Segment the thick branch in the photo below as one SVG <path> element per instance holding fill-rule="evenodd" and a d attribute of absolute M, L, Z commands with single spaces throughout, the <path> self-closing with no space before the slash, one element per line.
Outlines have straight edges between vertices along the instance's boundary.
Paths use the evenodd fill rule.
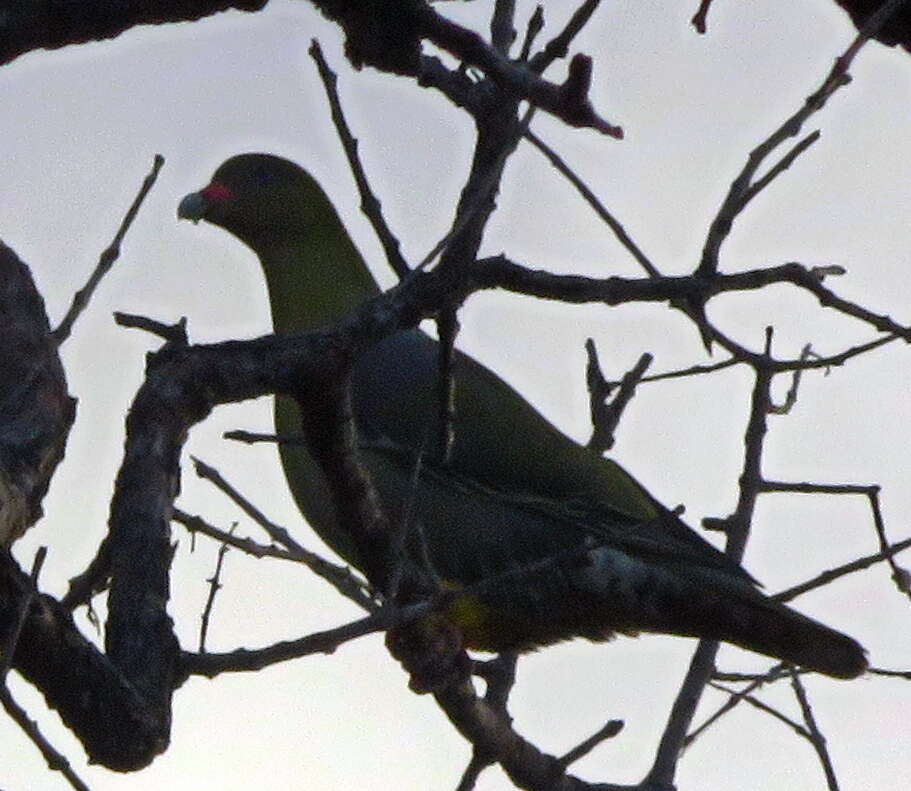
<path fill-rule="evenodd" d="M 135 25 L 195 20 L 225 10 L 257 11 L 266 4 L 267 0 L 85 0 L 74 4 L 71 0 L 9 0 L 3 4 L 3 16 L 0 22 L 0 64 L 6 63 L 25 53 L 35 49 L 53 49 L 68 45 L 113 38 Z"/>
<path fill-rule="evenodd" d="M 879 331 L 892 333 L 911 341 L 911 328 L 899 324 L 889 317 L 881 315 L 839 297 L 825 285 L 814 271 L 796 263 L 729 274 L 716 274 L 704 277 L 697 275 L 635 279 L 616 277 L 601 279 L 575 275 L 560 275 L 524 267 L 501 256 L 478 260 L 471 271 L 472 288 L 502 288 L 518 293 L 575 304 L 601 302 L 611 305 L 637 301 L 662 301 L 673 302 L 695 298 L 703 301 L 724 292 L 758 290 L 774 283 L 789 283 L 813 294 L 824 307 L 830 307 L 868 324 Z M 787 370 L 784 366 L 771 363 L 773 370 Z M 763 363 L 759 355 L 752 358 L 755 363 Z M 807 367 L 815 367 L 814 361 L 806 361 Z"/>
<path fill-rule="evenodd" d="M 0 403 L 4 421 L 0 438 L 0 546 L 7 546 L 41 517 L 43 499 L 55 469 L 63 456 L 69 431 L 75 416 L 75 400 L 69 397 L 65 375 L 55 343 L 49 333 L 49 325 L 42 299 L 35 288 L 28 268 L 11 249 L 0 243 Z"/>
<path fill-rule="evenodd" d="M 91 760 L 112 769 L 126 771 L 142 768 L 167 746 L 167 728 L 146 705 L 144 700 L 100 651 L 78 631 L 69 612 L 49 596 L 34 594 L 14 652 L 12 667 L 42 692 L 48 705 L 59 713 L 64 722 L 81 741 Z M 30 594 L 30 581 L 6 552 L 0 554 L 0 640 L 15 622 L 20 602 Z"/>

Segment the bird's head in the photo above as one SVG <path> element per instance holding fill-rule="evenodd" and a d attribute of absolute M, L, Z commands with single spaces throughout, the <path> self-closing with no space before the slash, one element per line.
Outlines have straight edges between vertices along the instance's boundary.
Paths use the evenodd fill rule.
<path fill-rule="evenodd" d="M 277 238 L 299 233 L 303 234 L 331 219 L 322 215 L 334 211 L 323 191 L 313 178 L 293 162 L 270 154 L 251 153 L 234 156 L 218 167 L 207 187 L 184 196 L 179 205 L 176 216 L 196 222 L 205 220 L 228 231 L 257 251 Z"/>

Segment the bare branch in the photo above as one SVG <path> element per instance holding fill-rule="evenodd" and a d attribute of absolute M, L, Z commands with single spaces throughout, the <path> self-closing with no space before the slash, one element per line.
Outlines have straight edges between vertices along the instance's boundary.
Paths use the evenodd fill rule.
<path fill-rule="evenodd" d="M 744 192 L 742 199 L 744 207 L 776 178 L 791 166 L 797 158 L 812 145 L 818 141 L 821 135 L 820 130 L 815 130 L 794 146 L 764 175 L 751 184 Z"/>
<path fill-rule="evenodd" d="M 782 677 L 784 673 L 784 664 L 778 664 L 767 673 L 761 676 L 750 678 L 747 688 L 737 692 L 728 691 L 728 699 L 701 724 L 686 736 L 680 749 L 686 749 L 707 730 L 738 705 L 746 695 L 761 688 L 765 684 L 772 682 Z M 723 674 L 713 673 L 713 678 L 718 678 Z M 729 679 L 730 680 L 742 680 L 741 678 Z"/>
<path fill-rule="evenodd" d="M 816 577 L 775 594 L 772 598 L 783 602 L 787 602 L 809 591 L 823 586 L 845 575 L 863 570 L 869 567 L 911 547 L 911 537 L 890 545 L 887 550 L 860 558 L 833 569 L 822 572 Z"/>
<path fill-rule="evenodd" d="M 887 561 L 892 570 L 892 579 L 897 589 L 907 597 L 911 599 L 911 575 L 908 571 L 897 564 L 894 558 L 894 553 L 890 551 L 890 544 L 887 538 L 879 500 L 879 487 L 874 487 L 867 495 L 871 510 L 876 531 L 880 544 L 881 553 L 885 555 Z"/>
<path fill-rule="evenodd" d="M 691 20 L 691 23 L 699 34 L 704 34 L 708 28 L 706 23 L 708 12 L 713 1 L 713 0 L 700 0 L 700 4 L 699 7 Z"/>
<path fill-rule="evenodd" d="M 509 50 L 516 38 L 517 33 L 514 26 L 515 8 L 515 0 L 496 0 L 490 24 L 490 41 L 494 49 L 508 57 Z"/>
<path fill-rule="evenodd" d="M 226 672 L 250 672 L 260 670 L 271 665 L 318 653 L 330 654 L 346 642 L 374 633 L 381 632 L 419 616 L 429 610 L 430 605 L 425 603 L 402 609 L 390 605 L 380 608 L 368 616 L 333 629 L 314 633 L 298 639 L 280 642 L 261 649 L 239 649 L 225 653 L 195 653 L 183 652 L 180 657 L 180 669 L 183 676 L 202 675 L 211 678 Z"/>
<path fill-rule="evenodd" d="M 808 737 L 816 752 L 825 774 L 829 791 L 838 791 L 839 787 L 836 775 L 826 745 L 826 740 L 817 724 L 804 687 L 798 674 L 792 672 L 791 679 L 792 687 L 799 703 L 809 732 Z"/>
<path fill-rule="evenodd" d="M 43 735 L 38 727 L 36 722 L 28 718 L 26 711 L 20 707 L 13 697 L 6 683 L 6 677 L 13 664 L 13 658 L 37 589 L 38 578 L 47 554 L 47 547 L 41 546 L 35 554 L 29 580 L 30 586 L 19 602 L 16 620 L 5 639 L 0 656 L 0 702 L 6 712 L 40 751 L 51 770 L 61 772 L 71 786 L 78 791 L 88 791 L 88 786 L 79 778 L 64 755 L 55 749 Z"/>
<path fill-rule="evenodd" d="M 566 753 L 559 759 L 562 764 L 567 767 L 589 754 L 603 742 L 618 735 L 622 730 L 624 726 L 624 721 L 613 719 L 608 721 L 605 725 L 594 734 Z"/>
<path fill-rule="evenodd" d="M 209 622 L 217 593 L 222 587 L 220 580 L 225 556 L 229 548 L 228 542 L 223 542 L 219 548 L 217 555 L 216 566 L 213 575 L 207 581 L 210 586 L 209 593 L 207 599 L 201 618 L 199 641 L 199 653 L 206 653 L 205 645 Z M 233 533 L 236 526 L 236 522 L 232 527 L 230 532 Z"/>
<path fill-rule="evenodd" d="M 156 181 L 159 172 L 164 163 L 164 158 L 159 154 L 155 154 L 152 169 L 145 178 L 134 200 L 124 217 L 111 243 L 102 253 L 94 270 L 83 288 L 76 292 L 72 303 L 60 324 L 53 332 L 53 336 L 58 344 L 62 344 L 69 337 L 75 322 L 86 307 L 102 279 L 110 270 L 120 254 L 120 246 L 148 193 Z"/>
<path fill-rule="evenodd" d="M 273 544 L 267 545 L 261 544 L 248 537 L 239 537 L 213 526 L 199 516 L 189 514 L 175 507 L 172 516 L 173 521 L 183 525 L 191 535 L 200 533 L 219 542 L 236 548 L 248 555 L 255 558 L 270 557 L 295 562 L 301 562 L 301 558 L 290 550 L 278 547 Z"/>
<path fill-rule="evenodd" d="M 182 317 L 176 324 L 166 324 L 142 315 L 129 314 L 117 311 L 114 315 L 115 320 L 118 325 L 128 328 L 140 329 L 157 336 L 170 343 L 175 343 L 185 345 L 189 342 L 187 334 L 187 324 L 186 317 Z"/>
<path fill-rule="evenodd" d="M 798 735 L 809 740 L 811 738 L 808 730 L 770 705 L 765 703 L 749 693 L 737 693 L 721 684 L 715 681 L 710 681 L 709 686 L 736 697 L 738 701 L 742 701 L 767 714 L 780 721 L 792 730 Z"/>
<path fill-rule="evenodd" d="M 584 0 L 570 18 L 562 31 L 545 45 L 542 51 L 533 56 L 529 64 L 530 69 L 538 74 L 542 74 L 555 60 L 564 58 L 568 53 L 569 46 L 575 38 L 584 28 L 600 5 L 600 0 Z"/>
<path fill-rule="evenodd" d="M 560 275 L 524 267 L 500 255 L 478 261 L 472 269 L 472 286 L 479 289 L 502 288 L 518 293 L 577 304 L 597 302 L 613 305 L 636 301 L 675 302 L 695 299 L 703 301 L 724 292 L 757 290 L 774 283 L 788 283 L 814 294 L 822 305 L 867 323 L 879 331 L 891 333 L 906 340 L 911 340 L 911 328 L 899 324 L 887 316 L 881 315 L 841 298 L 822 284 L 810 270 L 795 262 L 774 267 L 714 275 L 710 277 L 682 276 L 636 279 L 614 277 L 599 279 L 576 275 Z M 825 367 L 831 363 L 820 360 L 795 364 L 769 363 L 775 371 L 789 370 L 795 367 Z M 742 360 L 752 363 L 762 363 L 762 355 L 751 353 L 731 341 L 724 342 L 739 349 Z M 717 339 L 724 339 L 720 332 L 713 330 Z M 888 341 L 877 338 L 878 345 Z"/>
<path fill-rule="evenodd" d="M 543 28 L 544 24 L 544 20 L 543 9 L 541 5 L 537 5 L 534 11 L 530 17 L 527 25 L 519 60 L 527 63 L 530 52 L 536 38 Z"/>
<path fill-rule="evenodd" d="M 225 494 L 264 530 L 272 540 L 286 548 L 294 560 L 303 563 L 315 574 L 328 582 L 340 593 L 370 612 L 377 610 L 377 606 L 372 596 L 366 592 L 364 584 L 354 576 L 348 567 L 336 565 L 309 551 L 292 538 L 287 529 L 272 522 L 247 499 L 225 480 L 217 470 L 199 459 L 193 458 L 194 466 L 199 477 L 209 481 Z"/>
<path fill-rule="evenodd" d="M 614 434 L 624 411 L 634 395 L 636 388 L 653 360 L 652 354 L 643 353 L 634 367 L 623 376 L 615 397 L 609 404 L 606 400 L 614 387 L 605 381 L 599 366 L 596 349 L 592 339 L 588 339 L 585 346 L 588 356 L 587 377 L 593 431 L 587 446 L 598 453 L 603 453 L 613 447 L 615 439 Z"/>
<path fill-rule="evenodd" d="M 618 240 L 630 253 L 648 275 L 654 279 L 662 275 L 629 235 L 623 226 L 603 204 L 592 191 L 566 163 L 559 154 L 534 133 L 529 130 L 523 136 L 536 147 L 548 160 L 577 190 L 583 198 L 603 221 L 607 224 Z"/>
<path fill-rule="evenodd" d="M 0 38 L 0 63 L 6 63 L 25 53 L 38 48 L 55 49 L 67 45 L 112 38 L 137 25 L 194 20 L 228 9 L 254 11 L 264 7 L 266 0 L 143 0 L 81 0 L 80 13 L 74 14 L 68 2 L 44 2 L 37 4 L 31 0 L 8 0 L 4 4 L 4 19 L 3 34 Z"/>
<path fill-rule="evenodd" d="M 812 134 L 785 156 L 779 164 L 771 169 L 766 177 L 755 182 L 753 178 L 761 165 L 785 140 L 799 134 L 805 122 L 814 114 L 822 109 L 832 94 L 851 81 L 848 72 L 854 58 L 870 37 L 874 36 L 881 26 L 906 0 L 887 0 L 876 13 L 872 15 L 863 29 L 843 54 L 838 58 L 818 89 L 807 98 L 803 106 L 793 114 L 751 152 L 745 165 L 732 184 L 708 232 L 697 274 L 706 276 L 718 271 L 720 248 L 730 232 L 735 219 L 754 195 L 776 175 L 791 164 L 794 158 L 815 141 L 817 134 Z"/>
<path fill-rule="evenodd" d="M 770 406 L 770 414 L 783 415 L 789 413 L 796 403 L 800 384 L 805 368 L 796 368 L 792 374 L 792 383 L 786 394 L 784 403 L 778 405 L 774 404 Z M 813 358 L 818 359 L 820 357 L 813 352 L 811 346 L 808 344 L 802 348 L 799 360 L 804 361 Z"/>
<path fill-rule="evenodd" d="M 60 772 L 66 779 L 70 786 L 78 791 L 91 791 L 88 787 L 75 772 L 66 757 L 54 748 L 41 732 L 36 722 L 30 719 L 26 711 L 16 703 L 5 684 L 0 686 L 0 703 L 8 715 L 38 748 L 51 770 Z"/>
<path fill-rule="evenodd" d="M 736 509 L 727 521 L 727 537 L 725 553 L 739 564 L 743 556 L 762 477 L 761 462 L 767 427 L 766 417 L 771 403 L 770 396 L 772 375 L 768 368 L 757 366 L 754 370 L 754 380 L 749 418 L 745 434 L 743 464 L 740 476 L 740 491 Z M 704 688 L 712 673 L 718 648 L 717 641 L 700 640 L 673 706 L 648 777 L 650 782 L 672 786 L 678 759 L 685 744 L 688 731 Z"/>
<path fill-rule="evenodd" d="M 483 663 L 475 661 L 473 665 L 473 674 L 483 678 L 487 685 L 484 700 L 507 721 L 511 720 L 507 707 L 509 696 L 513 688 L 516 678 L 517 655 L 513 652 L 503 652 L 492 660 Z M 455 791 L 469 791 L 474 788 L 482 771 L 495 762 L 495 758 L 473 743 L 471 758 Z"/>
<path fill-rule="evenodd" d="M 438 46 L 470 64 L 482 69 L 501 90 L 518 100 L 525 100 L 557 117 L 570 126 L 591 128 L 618 139 L 623 137 L 622 129 L 605 121 L 596 113 L 589 100 L 592 64 L 589 57 L 578 53 L 570 62 L 568 77 L 562 85 L 553 84 L 538 77 L 531 68 L 511 62 L 474 32 L 445 19 L 428 6 L 421 5 L 416 13 L 421 34 Z"/>
<path fill-rule="evenodd" d="M 329 103 L 333 121 L 347 158 L 361 197 L 361 210 L 370 222 L 383 248 L 390 266 L 400 279 L 406 276 L 410 269 L 401 252 L 399 241 L 388 226 L 382 213 L 382 205 L 371 189 L 358 154 L 358 141 L 351 133 L 341 105 L 337 90 L 337 75 L 329 68 L 317 40 L 312 38 L 309 54 L 316 63 Z"/>

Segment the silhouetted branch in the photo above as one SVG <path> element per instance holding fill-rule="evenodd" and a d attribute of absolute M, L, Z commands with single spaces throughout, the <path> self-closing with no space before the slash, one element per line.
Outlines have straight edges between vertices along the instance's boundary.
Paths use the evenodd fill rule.
<path fill-rule="evenodd" d="M 137 25 L 196 20 L 227 9 L 254 11 L 263 7 L 268 0 L 141 0 L 80 0 L 78 13 L 74 13 L 73 5 L 66 0 L 8 0 L 4 4 L 3 26 L 0 30 L 0 64 L 6 63 L 27 52 L 38 48 L 53 49 L 72 44 L 78 44 L 112 38 Z"/>
<path fill-rule="evenodd" d="M 662 275 L 627 232 L 618 219 L 611 213 L 577 174 L 572 170 L 558 153 L 548 145 L 537 135 L 529 130 L 525 134 L 525 138 L 534 145 L 563 176 L 573 185 L 583 198 L 612 231 L 618 240 L 631 254 L 649 276 L 655 278 Z"/>
<path fill-rule="evenodd" d="M 199 641 L 199 653 L 206 653 L 206 640 L 209 623 L 215 600 L 217 593 L 222 587 L 220 580 L 223 567 L 224 560 L 230 545 L 224 541 L 219 548 L 217 554 L 216 566 L 212 576 L 206 581 L 210 584 L 209 593 L 207 599 L 201 618 Z M 236 523 L 231 530 L 232 534 L 236 526 Z"/>
<path fill-rule="evenodd" d="M 66 377 L 57 345 L 51 336 L 43 299 L 36 289 L 29 268 L 11 249 L 0 242 L 0 400 L 0 435 L 0 548 L 8 547 L 43 515 L 42 503 L 53 475 L 64 454 L 70 430 L 76 415 L 76 401 L 69 396 Z"/>
<path fill-rule="evenodd" d="M 894 555 L 911 547 L 911 537 L 890 545 L 887 550 L 860 558 L 833 569 L 822 572 L 817 576 L 803 583 L 791 587 L 774 595 L 772 598 L 784 602 L 789 601 L 804 593 L 823 586 L 845 575 L 863 570 Z"/>
<path fill-rule="evenodd" d="M 826 746 L 826 740 L 818 726 L 804 687 L 798 674 L 792 672 L 791 677 L 792 687 L 801 708 L 808 732 L 807 736 L 814 748 L 824 771 L 829 791 L 838 791 L 839 787 L 834 768 Z"/>
<path fill-rule="evenodd" d="M 382 213 L 382 205 L 371 189 L 358 154 L 358 141 L 351 133 L 343 112 L 337 90 L 337 75 L 329 68 L 318 42 L 313 38 L 308 52 L 316 63 L 330 106 L 331 116 L 346 155 L 361 198 L 361 210 L 370 222 L 383 248 L 390 266 L 401 280 L 411 270 L 401 253 L 399 241 L 388 226 Z"/>
<path fill-rule="evenodd" d="M 291 536 L 287 529 L 272 522 L 254 505 L 230 484 L 223 477 L 217 470 L 199 459 L 193 458 L 194 466 L 199 477 L 210 482 L 226 495 L 246 514 L 265 531 L 271 540 L 285 547 L 291 559 L 304 564 L 315 574 L 328 582 L 341 594 L 370 612 L 375 611 L 377 606 L 373 598 L 365 589 L 364 583 L 355 576 L 348 567 L 337 565 L 306 549 Z M 223 539 L 228 543 L 233 543 L 228 539 Z"/>
<path fill-rule="evenodd" d="M 152 169 L 145 178 L 137 194 L 125 215 L 111 243 L 102 253 L 85 286 L 75 293 L 71 306 L 59 325 L 53 332 L 53 337 L 58 344 L 62 344 L 69 336 L 75 322 L 87 306 L 91 298 L 102 279 L 110 270 L 120 254 L 120 246 L 148 193 L 155 184 L 159 172 L 164 163 L 164 158 L 159 154 L 155 154 Z"/>
<path fill-rule="evenodd" d="M 562 764 L 567 767 L 586 756 L 606 740 L 614 737 L 622 731 L 624 724 L 622 720 L 611 719 L 605 725 L 594 734 L 566 753 L 559 759 Z"/>

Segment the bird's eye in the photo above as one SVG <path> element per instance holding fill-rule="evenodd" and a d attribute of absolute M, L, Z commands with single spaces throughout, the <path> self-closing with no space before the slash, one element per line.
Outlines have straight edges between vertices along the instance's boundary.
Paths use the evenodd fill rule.
<path fill-rule="evenodd" d="M 275 180 L 276 175 L 274 171 L 265 166 L 259 166 L 254 171 L 253 175 L 256 181 L 261 184 L 268 184 Z"/>

